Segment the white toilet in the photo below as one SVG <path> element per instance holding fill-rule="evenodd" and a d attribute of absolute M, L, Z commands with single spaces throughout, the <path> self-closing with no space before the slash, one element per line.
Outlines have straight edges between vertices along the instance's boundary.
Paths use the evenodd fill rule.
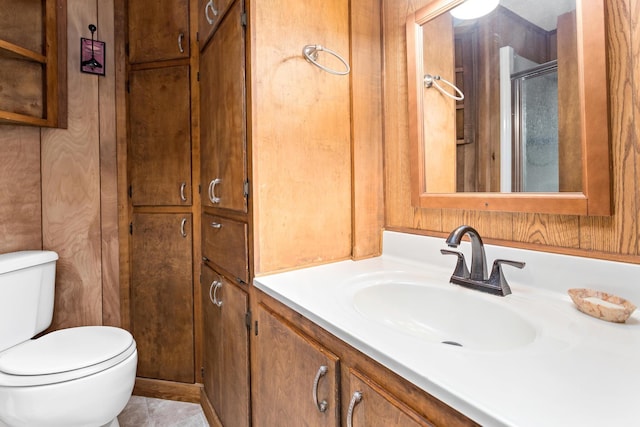
<path fill-rule="evenodd" d="M 0 426 L 59 427 L 80 427 L 118 426 L 117 416 L 127 404 L 132 392 L 136 376 L 137 356 L 136 344 L 130 333 L 120 328 L 101 326 L 76 327 L 52 332 L 35 339 L 31 339 L 51 324 L 53 314 L 56 253 L 49 251 L 24 251 L 0 255 Z"/>

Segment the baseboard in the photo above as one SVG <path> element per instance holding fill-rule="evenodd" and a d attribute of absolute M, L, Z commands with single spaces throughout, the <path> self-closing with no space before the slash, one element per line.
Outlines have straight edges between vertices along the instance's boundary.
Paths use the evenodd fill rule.
<path fill-rule="evenodd" d="M 208 397 L 205 392 L 204 388 L 201 388 L 200 400 L 200 404 L 210 426 L 213 427 L 223 427 L 221 422 L 216 414 L 215 410 L 210 402 Z"/>
<path fill-rule="evenodd" d="M 201 394 L 202 384 L 190 384 L 161 380 L 136 377 L 133 395 L 156 398 L 195 403 L 201 403 Z"/>

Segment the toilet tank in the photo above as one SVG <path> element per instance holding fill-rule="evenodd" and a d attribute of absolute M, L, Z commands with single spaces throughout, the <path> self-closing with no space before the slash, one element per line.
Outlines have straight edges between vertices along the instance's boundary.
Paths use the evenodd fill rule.
<path fill-rule="evenodd" d="M 56 260 L 59 256 L 53 251 L 22 251 L 12 253 L 0 254 L 0 351 L 27 340 L 44 330 L 51 324 L 53 314 Z"/>

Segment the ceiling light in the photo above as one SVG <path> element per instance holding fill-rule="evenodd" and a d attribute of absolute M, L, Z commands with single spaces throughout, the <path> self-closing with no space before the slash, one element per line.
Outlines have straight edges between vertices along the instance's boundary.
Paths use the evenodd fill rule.
<path fill-rule="evenodd" d="M 450 13 L 456 18 L 464 20 L 475 19 L 490 13 L 496 8 L 499 3 L 499 0 L 468 0 L 451 10 Z"/>

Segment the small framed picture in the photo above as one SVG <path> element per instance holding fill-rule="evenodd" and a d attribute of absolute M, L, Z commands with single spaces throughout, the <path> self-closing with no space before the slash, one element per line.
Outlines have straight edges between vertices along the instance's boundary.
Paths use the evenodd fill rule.
<path fill-rule="evenodd" d="M 90 39 L 81 38 L 81 56 L 80 71 L 86 73 L 104 76 L 105 74 L 105 42 L 98 41 Z"/>

